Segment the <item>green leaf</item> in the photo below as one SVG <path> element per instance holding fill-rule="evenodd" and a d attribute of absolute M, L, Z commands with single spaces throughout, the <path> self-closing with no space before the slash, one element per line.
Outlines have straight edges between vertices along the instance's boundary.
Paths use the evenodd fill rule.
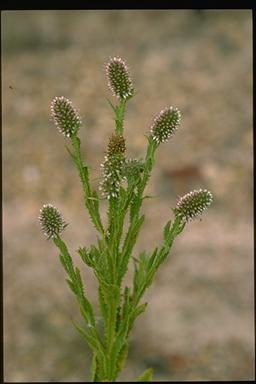
<path fill-rule="evenodd" d="M 99 299 L 100 309 L 104 320 L 106 321 L 108 317 L 108 310 L 106 297 L 104 288 L 100 285 L 99 286 L 98 291 Z"/>
<path fill-rule="evenodd" d="M 69 275 L 72 279 L 73 280 L 75 274 L 73 265 L 73 261 L 68 251 L 67 247 L 63 241 L 59 238 L 54 238 L 53 240 L 55 244 L 59 249 L 61 251 L 61 255 L 60 260 L 65 269 Z"/>
<path fill-rule="evenodd" d="M 111 101 L 107 98 L 106 98 L 109 104 L 113 110 L 116 115 L 117 107 L 114 106 Z"/>
<path fill-rule="evenodd" d="M 75 268 L 76 280 L 77 284 L 82 298 L 84 295 L 84 289 L 83 284 L 80 273 L 80 271 L 77 267 Z"/>
<path fill-rule="evenodd" d="M 133 312 L 133 314 L 131 316 L 129 328 L 130 331 L 132 327 L 134 322 L 138 316 L 144 312 L 145 312 L 145 311 L 147 307 L 147 303 L 146 303 L 139 305 Z"/>
<path fill-rule="evenodd" d="M 76 289 L 76 288 L 71 280 L 67 279 L 66 280 L 70 288 L 75 295 L 79 294 L 78 293 Z"/>
<path fill-rule="evenodd" d="M 118 361 L 120 353 L 124 346 L 127 342 L 127 337 L 129 329 L 130 310 L 131 306 L 130 301 L 130 288 L 126 287 L 125 286 L 124 295 L 124 300 L 122 312 L 122 319 L 120 323 L 116 338 L 113 346 L 112 353 L 113 361 L 115 365 Z"/>
<path fill-rule="evenodd" d="M 98 380 L 98 373 L 97 375 L 98 369 L 98 365 L 97 356 L 95 352 L 94 351 L 93 356 L 91 370 L 91 378 L 92 382 L 97 382 Z"/>
<path fill-rule="evenodd" d="M 71 150 L 66 146 L 65 146 L 69 154 L 76 165 L 77 166 L 79 166 L 79 163 L 77 159 L 77 156 L 71 152 Z"/>
<path fill-rule="evenodd" d="M 123 247 L 122 252 L 122 259 L 120 265 L 120 277 L 122 278 L 126 272 L 130 256 L 137 239 L 138 234 L 141 227 L 144 221 L 145 217 L 143 214 L 138 220 L 134 220 L 131 224 L 126 236 Z"/>
<path fill-rule="evenodd" d="M 90 333 L 86 330 L 77 325 L 72 319 L 72 322 L 75 327 L 82 336 L 86 341 L 91 348 L 96 352 L 98 351 L 98 340 Z"/>
<path fill-rule="evenodd" d="M 85 264 L 86 264 L 90 267 L 93 267 L 94 266 L 93 259 L 91 252 L 89 251 L 84 247 L 80 247 L 77 252 L 78 252 Z"/>
<path fill-rule="evenodd" d="M 95 327 L 95 320 L 94 315 L 93 308 L 91 304 L 87 298 L 83 295 L 83 296 L 78 298 L 78 300 L 80 304 L 80 310 L 83 317 L 84 318 L 87 325 Z"/>
<path fill-rule="evenodd" d="M 68 275 L 69 274 L 70 276 L 70 271 L 68 266 L 65 261 L 65 259 L 61 253 L 59 256 L 59 257 L 62 264 L 64 268 Z"/>
<path fill-rule="evenodd" d="M 141 376 L 139 376 L 136 380 L 136 382 L 151 382 L 153 378 L 153 374 L 154 372 L 152 368 L 147 369 Z"/>
<path fill-rule="evenodd" d="M 132 222 L 136 216 L 137 214 L 138 216 L 138 210 L 139 210 L 142 199 L 141 198 L 139 195 L 134 193 L 132 201 L 130 207 L 130 221 Z"/>
<path fill-rule="evenodd" d="M 169 220 L 165 226 L 164 229 L 164 238 L 166 242 L 169 238 L 170 232 L 171 223 L 171 220 Z"/>
<path fill-rule="evenodd" d="M 138 294 L 142 287 L 145 283 L 146 274 L 147 272 L 149 259 L 145 251 L 144 251 L 140 253 L 138 263 L 135 267 L 133 282 L 134 293 Z"/>
<path fill-rule="evenodd" d="M 158 248 L 155 248 L 155 249 L 149 259 L 147 265 L 147 270 L 149 270 L 154 264 L 157 257 L 158 252 Z"/>
<path fill-rule="evenodd" d="M 121 349 L 121 350 L 118 357 L 117 368 L 117 372 L 119 372 L 124 368 L 128 353 L 128 343 L 125 343 Z"/>
<path fill-rule="evenodd" d="M 129 304 L 130 294 L 130 288 L 126 286 L 124 290 L 124 296 L 123 311 L 122 315 L 123 319 L 127 318 L 129 314 L 129 310 L 130 306 Z"/>

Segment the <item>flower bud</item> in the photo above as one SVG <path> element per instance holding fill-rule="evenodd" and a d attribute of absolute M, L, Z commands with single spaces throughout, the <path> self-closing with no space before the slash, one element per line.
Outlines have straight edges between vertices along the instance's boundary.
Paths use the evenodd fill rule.
<path fill-rule="evenodd" d="M 205 210 L 212 204 L 213 198 L 212 193 L 205 189 L 198 189 L 200 190 L 195 190 L 188 193 L 182 197 L 178 201 L 175 210 L 174 208 L 175 215 L 181 217 L 184 222 L 188 222 L 190 220 L 194 219 L 198 216 L 202 214 L 204 210 Z"/>
<path fill-rule="evenodd" d="M 102 176 L 103 178 L 100 184 L 100 189 L 103 196 L 109 199 L 112 197 L 117 197 L 119 193 L 120 187 L 121 182 L 123 178 L 123 170 L 125 159 L 122 154 L 117 154 L 110 157 L 106 156 L 103 164 L 101 164 L 102 170 Z"/>
<path fill-rule="evenodd" d="M 55 124 L 61 133 L 63 133 L 65 137 L 70 137 L 77 132 L 81 125 L 81 120 L 76 110 L 73 106 L 70 100 L 62 96 L 60 97 L 55 97 L 51 104 L 51 113 Z"/>
<path fill-rule="evenodd" d="M 126 149 L 124 136 L 116 134 L 112 134 L 112 136 L 110 137 L 107 149 L 107 156 L 110 157 L 116 154 L 123 154 L 125 151 Z"/>
<path fill-rule="evenodd" d="M 40 209 L 39 222 L 40 220 L 41 227 L 45 235 L 49 238 L 53 238 L 58 236 L 65 228 L 68 224 L 65 223 L 63 218 L 61 214 L 58 210 L 57 208 L 50 204 L 46 204 Z"/>
<path fill-rule="evenodd" d="M 131 79 L 128 70 L 128 68 L 125 61 L 119 57 L 110 58 L 110 59 L 106 66 L 106 74 L 108 82 L 108 86 L 112 92 L 114 96 L 116 96 L 121 99 L 125 99 L 132 95 L 134 91 Z"/>
<path fill-rule="evenodd" d="M 121 182 L 124 177 L 124 168 L 125 160 L 124 153 L 126 148 L 125 143 L 125 138 L 121 135 L 114 134 L 110 137 L 107 149 L 107 155 L 105 156 L 105 160 L 103 164 L 101 164 L 102 170 L 102 180 L 100 184 L 100 189 L 103 196 L 109 199 L 112 197 L 117 197 L 119 193 L 120 187 Z"/>
<path fill-rule="evenodd" d="M 134 159 L 130 158 L 132 159 L 127 159 L 124 166 L 124 174 L 129 184 L 129 181 L 133 181 L 138 180 L 142 173 L 144 169 L 144 164 L 142 160 Z"/>
<path fill-rule="evenodd" d="M 181 114 L 179 110 L 178 109 L 171 106 L 172 107 L 167 107 L 160 111 L 155 117 L 151 126 L 151 132 L 153 140 L 154 140 L 158 143 L 167 141 L 174 133 L 177 129 L 181 119 Z"/>

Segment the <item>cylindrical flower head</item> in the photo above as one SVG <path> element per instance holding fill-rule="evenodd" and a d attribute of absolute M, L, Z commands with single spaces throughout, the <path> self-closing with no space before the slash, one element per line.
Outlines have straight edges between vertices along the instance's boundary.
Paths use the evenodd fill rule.
<path fill-rule="evenodd" d="M 106 65 L 106 73 L 108 82 L 108 86 L 113 93 L 113 95 L 121 99 L 125 99 L 133 94 L 134 91 L 131 79 L 129 73 L 128 68 L 125 61 L 119 57 L 112 57 Z"/>
<path fill-rule="evenodd" d="M 203 211 L 207 209 L 212 203 L 213 199 L 212 193 L 205 189 L 198 189 L 200 190 L 195 190 L 188 193 L 179 199 L 175 208 L 174 211 L 177 216 L 181 217 L 184 222 L 188 222 L 190 220 L 194 219 L 203 213 Z"/>
<path fill-rule="evenodd" d="M 172 107 L 167 107 L 159 112 L 155 117 L 151 126 L 151 132 L 153 140 L 154 140 L 158 143 L 167 141 L 174 133 L 176 131 L 181 120 L 181 114 L 179 110 L 178 109 L 171 106 Z"/>
<path fill-rule="evenodd" d="M 100 189 L 103 197 L 110 199 L 112 197 L 117 197 L 120 190 L 120 186 L 121 182 L 124 177 L 123 173 L 125 161 L 124 155 L 126 148 L 124 136 L 116 134 L 112 134 L 112 135 L 109 139 L 105 160 L 101 165 L 102 169 L 102 180 L 100 184 Z"/>
<path fill-rule="evenodd" d="M 103 197 L 110 199 L 112 197 L 117 197 L 119 193 L 120 189 L 120 185 L 123 178 L 123 171 L 125 159 L 122 154 L 117 154 L 110 157 L 106 156 L 103 164 L 101 164 L 102 170 L 102 176 L 103 178 L 100 184 L 100 189 Z"/>
<path fill-rule="evenodd" d="M 40 210 L 39 220 L 41 225 L 41 227 L 45 235 L 49 238 L 54 238 L 58 236 L 65 228 L 68 224 L 65 223 L 63 218 L 61 214 L 58 210 L 57 208 L 50 204 L 45 204 Z"/>
<path fill-rule="evenodd" d="M 112 136 L 110 137 L 107 149 L 107 156 L 110 157 L 117 154 L 124 154 L 124 153 L 126 149 L 125 140 L 123 136 L 121 135 L 116 134 L 112 134 Z"/>
<path fill-rule="evenodd" d="M 65 137 L 70 137 L 77 132 L 81 125 L 81 120 L 76 110 L 73 106 L 70 100 L 62 96 L 60 97 L 55 97 L 51 104 L 51 113 L 55 123 L 61 133 L 63 133 Z"/>

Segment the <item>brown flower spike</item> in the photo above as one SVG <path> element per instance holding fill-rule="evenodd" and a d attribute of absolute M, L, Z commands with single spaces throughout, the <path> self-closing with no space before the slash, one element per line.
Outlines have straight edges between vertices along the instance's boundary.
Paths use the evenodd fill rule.
<path fill-rule="evenodd" d="M 108 88 L 112 91 L 113 95 L 121 99 L 125 99 L 133 95 L 134 90 L 127 65 L 125 61 L 119 57 L 112 57 L 106 65 L 106 74 L 108 82 Z"/>
<path fill-rule="evenodd" d="M 81 125 L 81 120 L 76 110 L 73 106 L 71 101 L 65 97 L 61 96 L 62 97 L 55 97 L 51 104 L 51 113 L 55 123 L 59 130 L 64 136 L 69 137 L 73 136 L 77 132 Z"/>

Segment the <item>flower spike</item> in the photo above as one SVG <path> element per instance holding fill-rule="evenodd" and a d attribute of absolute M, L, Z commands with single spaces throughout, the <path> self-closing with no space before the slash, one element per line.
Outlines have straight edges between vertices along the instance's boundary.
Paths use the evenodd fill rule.
<path fill-rule="evenodd" d="M 112 136 L 110 137 L 107 149 L 107 156 L 110 157 L 119 154 L 124 154 L 126 149 L 125 140 L 123 136 L 118 134 L 112 134 Z"/>
<path fill-rule="evenodd" d="M 213 199 L 212 193 L 205 189 L 198 189 L 200 190 L 195 190 L 188 193 L 179 199 L 177 203 L 176 208 L 174 208 L 175 215 L 181 217 L 184 222 L 187 222 L 194 219 L 203 213 L 203 211 L 207 209 L 212 203 Z"/>
<path fill-rule="evenodd" d="M 110 199 L 111 197 L 116 198 L 119 194 L 121 182 L 124 177 L 124 170 L 125 158 L 124 154 L 126 149 L 124 136 L 120 135 L 114 134 L 110 137 L 107 149 L 107 154 L 104 161 L 101 165 L 102 169 L 102 180 L 100 184 L 100 188 L 103 197 Z"/>
<path fill-rule="evenodd" d="M 134 91 L 133 85 L 130 76 L 127 65 L 125 61 L 119 57 L 112 57 L 106 65 L 106 74 L 108 82 L 108 88 L 112 91 L 113 95 L 121 99 L 126 99 L 132 95 Z"/>
<path fill-rule="evenodd" d="M 167 107 L 160 111 L 155 117 L 151 126 L 151 133 L 153 140 L 154 140 L 158 143 L 167 141 L 175 132 L 176 131 L 181 120 L 181 114 L 179 110 L 178 109 L 171 106 L 172 107 Z"/>
<path fill-rule="evenodd" d="M 81 120 L 76 110 L 73 106 L 71 101 L 65 97 L 61 96 L 62 97 L 55 97 L 51 104 L 51 113 L 56 126 L 63 135 L 67 137 L 71 137 L 73 135 L 77 132 L 81 125 Z"/>

